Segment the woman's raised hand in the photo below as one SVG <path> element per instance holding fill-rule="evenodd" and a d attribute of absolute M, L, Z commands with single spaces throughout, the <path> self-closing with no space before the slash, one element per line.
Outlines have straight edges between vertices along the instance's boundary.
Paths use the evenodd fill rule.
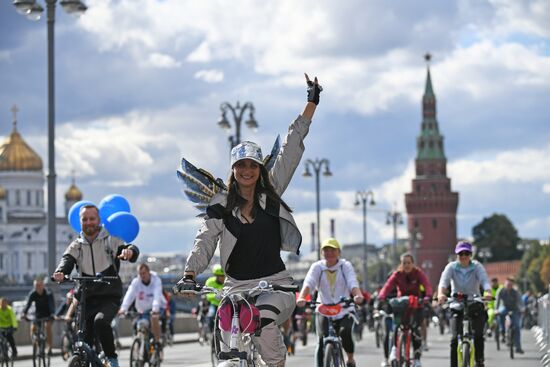
<path fill-rule="evenodd" d="M 311 102 L 318 106 L 319 101 L 319 97 L 321 92 L 323 89 L 321 85 L 319 85 L 317 77 L 314 78 L 314 81 L 311 81 L 306 73 L 304 73 L 306 79 L 307 87 L 307 98 L 308 102 Z"/>

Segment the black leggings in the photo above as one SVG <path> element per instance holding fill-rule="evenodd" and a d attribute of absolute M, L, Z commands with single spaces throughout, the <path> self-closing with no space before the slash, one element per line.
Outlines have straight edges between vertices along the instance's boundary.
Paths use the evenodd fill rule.
<path fill-rule="evenodd" d="M 348 353 L 354 353 L 354 342 L 352 336 L 352 329 L 354 321 L 350 315 L 347 315 L 342 318 L 337 320 L 333 320 L 333 325 L 337 334 L 341 337 L 344 350 Z M 328 322 L 327 318 L 319 314 L 316 314 L 316 328 L 318 340 L 317 349 L 317 366 L 323 366 L 323 357 L 324 353 L 323 346 L 323 337 L 328 335 Z"/>
<path fill-rule="evenodd" d="M 19 353 L 17 353 L 17 349 L 14 338 L 13 333 L 13 331 L 6 331 L 2 333 L 3 335 L 7 340 L 12 350 L 13 355 L 15 356 Z"/>
<path fill-rule="evenodd" d="M 119 302 L 117 301 L 106 299 L 95 299 L 91 301 L 88 298 L 86 306 L 86 325 L 85 340 L 88 345 L 93 346 L 95 338 L 99 340 L 102 348 L 105 354 L 108 358 L 116 358 L 117 356 L 114 343 L 113 332 L 111 326 L 111 322 L 115 316 L 119 308 Z"/>
<path fill-rule="evenodd" d="M 484 361 L 484 337 L 483 333 L 486 320 L 486 313 L 483 308 L 483 305 L 476 307 L 478 305 L 470 306 L 470 318 L 474 336 L 475 361 Z M 457 335 L 463 331 L 463 312 L 457 312 L 452 310 L 450 321 L 450 328 L 452 336 L 450 345 L 451 367 L 457 367 L 458 363 L 457 355 L 458 339 Z"/>

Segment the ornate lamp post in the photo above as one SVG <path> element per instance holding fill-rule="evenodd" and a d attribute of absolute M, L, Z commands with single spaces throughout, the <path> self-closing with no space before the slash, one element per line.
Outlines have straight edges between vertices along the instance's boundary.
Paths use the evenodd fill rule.
<path fill-rule="evenodd" d="M 487 259 L 491 257 L 492 257 L 492 252 L 490 248 L 479 248 L 477 252 L 477 257 L 479 257 L 482 261 L 483 264 L 485 264 Z"/>
<path fill-rule="evenodd" d="M 355 206 L 362 204 L 363 216 L 363 250 L 362 255 L 363 284 L 363 289 L 367 290 L 368 282 L 368 275 L 367 252 L 367 209 L 368 205 L 374 206 L 375 204 L 373 191 L 369 190 L 367 191 L 357 191 L 356 194 Z"/>
<path fill-rule="evenodd" d="M 246 102 L 242 107 L 239 102 L 234 106 L 233 106 L 227 102 L 223 102 L 220 106 L 221 114 L 220 120 L 217 122 L 220 128 L 229 130 L 231 126 L 230 122 L 227 119 L 227 111 L 231 112 L 234 122 L 235 130 L 235 134 L 229 136 L 230 150 L 241 142 L 241 125 L 244 114 L 246 110 L 249 110 L 249 118 L 245 122 L 247 126 L 255 131 L 259 126 L 254 117 L 255 109 L 251 102 Z"/>
<path fill-rule="evenodd" d="M 47 12 L 47 58 L 48 80 L 48 164 L 47 187 L 48 207 L 47 211 L 48 245 L 48 271 L 50 275 L 54 272 L 56 264 L 56 194 L 55 189 L 56 183 L 54 138 L 55 140 L 55 91 L 54 87 L 55 83 L 54 52 L 55 54 L 54 41 L 55 7 L 57 0 L 45 0 Z M 13 0 L 13 4 L 18 12 L 24 15 L 31 20 L 39 20 L 44 9 L 36 0 Z M 86 5 L 79 0 L 61 0 L 60 3 L 63 9 L 68 13 L 74 15 L 82 15 L 87 9 Z"/>
<path fill-rule="evenodd" d="M 394 210 L 387 213 L 386 224 L 388 225 L 392 225 L 393 227 L 393 256 L 390 256 L 391 262 L 395 265 L 396 265 L 398 260 L 397 257 L 397 225 L 402 225 L 403 223 L 403 218 L 402 213 L 395 210 Z"/>
<path fill-rule="evenodd" d="M 323 176 L 327 177 L 332 176 L 329 165 L 328 159 L 319 159 L 317 158 L 314 160 L 307 159 L 305 163 L 305 169 L 303 173 L 303 177 L 312 177 L 310 167 L 313 168 L 315 174 L 316 192 L 316 217 L 317 215 L 316 224 L 317 253 L 317 259 L 320 260 L 320 194 L 320 176 L 321 170 L 324 166 Z"/>

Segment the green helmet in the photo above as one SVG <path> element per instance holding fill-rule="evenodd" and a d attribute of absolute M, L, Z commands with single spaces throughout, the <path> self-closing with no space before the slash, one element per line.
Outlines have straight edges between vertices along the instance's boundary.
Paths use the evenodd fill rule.
<path fill-rule="evenodd" d="M 215 264 L 217 265 L 214 265 L 212 270 L 213 274 L 213 275 L 218 276 L 225 276 L 224 270 L 220 264 Z"/>

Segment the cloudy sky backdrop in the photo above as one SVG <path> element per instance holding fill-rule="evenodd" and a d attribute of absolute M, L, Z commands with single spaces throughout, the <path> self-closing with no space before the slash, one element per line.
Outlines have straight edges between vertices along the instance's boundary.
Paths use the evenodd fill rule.
<path fill-rule="evenodd" d="M 305 158 L 328 158 L 334 176 L 321 179 L 322 237 L 328 235 L 330 217 L 336 220 L 336 235 L 343 243 L 362 242 L 362 215 L 354 206 L 356 190 L 373 189 L 377 205 L 368 215 L 369 243 L 381 244 L 392 240 L 392 229 L 384 223 L 387 209 L 404 210 L 404 193 L 411 191 L 416 137 L 420 131 L 422 98 L 427 70 L 422 56 L 428 51 L 433 54 L 431 73 L 437 100 L 439 128 L 444 136 L 452 189 L 459 192 L 458 236 L 469 237 L 473 226 L 494 212 L 507 214 L 523 237 L 547 239 L 550 235 L 550 4 L 547 0 L 367 1 L 276 1 L 86 0 L 89 10 L 77 20 L 57 7 L 56 28 L 56 159 L 58 178 L 58 211 L 62 213 L 62 196 L 70 183 L 73 168 L 85 198 L 97 202 L 110 193 L 126 195 L 142 228 L 136 243 L 146 251 L 188 252 L 198 227 L 197 212 L 183 196 L 175 174 L 181 156 L 223 178 L 228 177 L 228 135 L 217 126 L 220 102 L 253 102 L 260 127 L 256 133 L 244 127 L 243 138 L 259 142 L 267 153 L 278 133 L 284 136 L 289 122 L 301 111 L 305 100 L 303 72 L 318 76 L 325 89 L 306 144 Z M 35 150 L 46 159 L 47 109 L 46 18 L 33 23 L 17 13 L 9 0 L 0 3 L 0 135 L 7 136 L 11 130 L 11 105 L 19 105 L 18 129 Z M 301 177 L 301 166 L 283 197 L 293 208 L 304 237 L 304 250 L 308 251 L 311 240 L 309 225 L 315 218 L 315 180 Z M 407 235 L 403 225 L 399 236 Z"/>

